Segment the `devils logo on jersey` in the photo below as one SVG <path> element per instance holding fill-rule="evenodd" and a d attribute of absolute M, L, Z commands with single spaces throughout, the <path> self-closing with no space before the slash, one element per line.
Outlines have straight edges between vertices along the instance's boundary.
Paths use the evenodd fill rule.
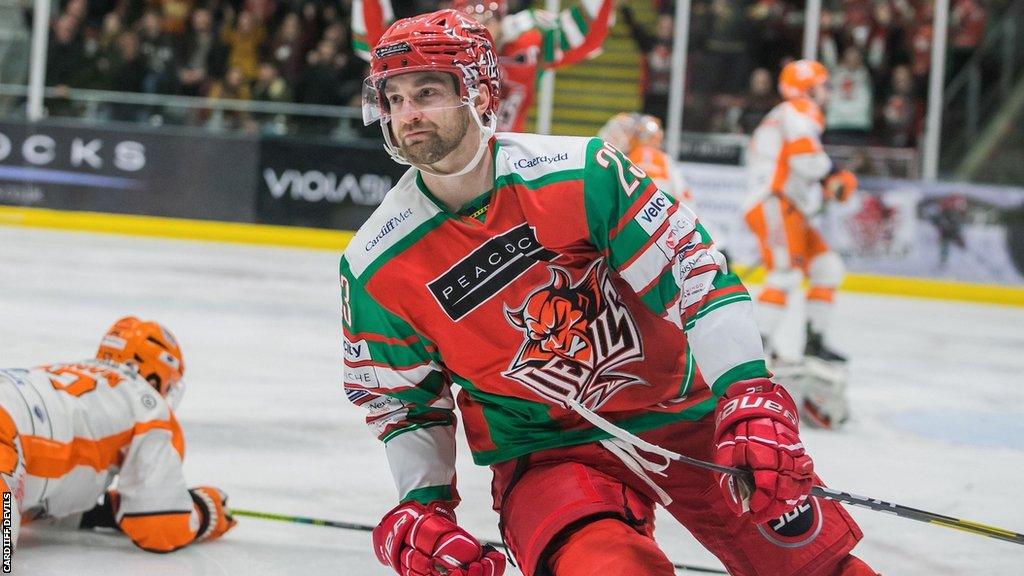
<path fill-rule="evenodd" d="M 533 291 L 517 309 L 504 308 L 506 319 L 526 336 L 517 355 L 503 375 L 518 381 L 543 397 L 568 408 L 565 398 L 572 398 L 592 410 L 598 409 L 624 388 L 646 383 L 635 376 L 613 371 L 617 366 L 644 359 L 642 342 L 634 321 L 614 288 L 602 259 L 592 265 L 578 282 L 574 283 L 568 271 L 558 266 L 548 266 L 551 276 L 549 283 Z"/>

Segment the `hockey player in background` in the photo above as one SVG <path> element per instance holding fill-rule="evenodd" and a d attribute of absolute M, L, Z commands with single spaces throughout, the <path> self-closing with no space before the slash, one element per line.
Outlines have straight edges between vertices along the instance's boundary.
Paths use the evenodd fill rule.
<path fill-rule="evenodd" d="M 103 338 L 95 359 L 23 369 L 0 369 L 0 489 L 13 494 L 13 541 L 16 545 L 20 523 L 49 521 L 64 526 L 118 528 L 143 550 L 166 553 L 195 542 L 218 538 L 236 524 L 226 506 L 227 496 L 216 488 L 204 486 L 188 489 L 182 471 L 185 439 L 173 412 L 185 389 L 181 379 L 184 369 L 181 351 L 172 334 L 159 324 L 128 317 L 118 320 Z"/>
<path fill-rule="evenodd" d="M 802 390 L 791 389 L 803 398 L 804 416 L 822 427 L 833 427 L 846 418 L 845 379 L 846 358 L 826 345 L 825 336 L 830 324 L 836 290 L 843 280 L 845 268 L 838 254 L 831 250 L 812 220 L 829 201 L 846 202 L 856 191 L 857 179 L 851 172 L 838 168 L 825 152 L 820 140 L 824 127 L 823 108 L 828 102 L 828 71 L 818 61 L 800 60 L 786 64 L 779 77 L 779 90 L 785 101 L 773 108 L 751 135 L 747 154 L 749 198 L 746 205 L 745 220 L 758 239 L 767 274 L 757 301 L 758 323 L 769 353 L 776 352 L 775 334 L 786 313 L 790 311 L 792 295 L 807 280 L 805 363 L 795 369 Z"/>
<path fill-rule="evenodd" d="M 677 199 L 689 203 L 693 198 L 679 167 L 662 148 L 664 133 L 660 122 L 655 116 L 637 113 L 619 113 L 609 119 L 599 132 L 598 136 L 615 147 L 629 158 L 634 165 L 645 172 L 660 189 Z"/>
<path fill-rule="evenodd" d="M 347 398 L 368 411 L 367 425 L 383 441 L 400 499 L 373 530 L 373 548 L 380 561 L 402 575 L 501 575 L 506 558 L 459 527 L 455 513 L 456 403 L 475 462 L 493 469 L 492 493 L 502 535 L 525 576 L 673 575 L 673 566 L 653 539 L 654 506 L 661 503 L 735 574 L 874 575 L 873 570 L 849 553 L 862 533 L 840 505 L 807 496 L 817 476 L 799 438 L 796 406 L 784 389 L 770 381 L 748 294 L 736 276 L 727 272 L 693 212 L 658 190 L 644 172 L 602 139 L 495 133 L 499 73 L 488 30 L 459 12 L 446 10 L 395 22 L 373 50 L 363 117 L 381 122 L 385 145 L 396 160 L 413 165 L 350 242 L 340 265 Z M 689 456 L 752 470 L 755 484 L 746 498 L 731 478 L 646 453 L 631 434 Z"/>
<path fill-rule="evenodd" d="M 506 0 L 452 0 L 452 8 L 466 13 L 488 28 L 496 44 L 496 51 L 501 72 L 501 98 L 497 115 L 497 131 L 524 131 L 528 112 L 533 103 L 541 72 L 573 64 L 598 55 L 614 19 L 614 0 L 581 0 L 580 4 L 555 14 L 533 8 L 507 15 Z M 394 18 L 390 0 L 353 0 L 353 42 L 356 52 L 366 59 L 370 59 L 369 48 L 374 46 Z"/>
<path fill-rule="evenodd" d="M 636 167 L 645 172 L 659 189 L 689 206 L 694 205 L 694 197 L 679 165 L 663 149 L 664 131 L 660 121 L 656 116 L 638 113 L 619 113 L 609 119 L 599 132 L 598 136 L 625 154 Z M 714 249 L 728 257 L 722 236 L 715 233 L 714 229 L 704 221 L 703 225 L 715 240 Z"/>

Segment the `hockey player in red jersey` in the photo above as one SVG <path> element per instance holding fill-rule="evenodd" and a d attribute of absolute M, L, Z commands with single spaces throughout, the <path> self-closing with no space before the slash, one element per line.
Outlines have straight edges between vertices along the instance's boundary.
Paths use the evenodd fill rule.
<path fill-rule="evenodd" d="M 182 471 L 184 439 L 173 410 L 182 395 L 184 366 L 180 347 L 167 329 L 157 323 L 126 317 L 117 321 L 103 338 L 95 359 L 47 365 L 29 369 L 0 369 L 0 490 L 13 493 L 12 539 L 16 546 L 20 524 L 47 519 L 84 528 L 105 527 L 121 529 L 138 547 L 151 552 L 169 552 L 195 542 L 218 538 L 236 524 L 226 506 L 227 496 L 217 488 L 205 486 L 187 488 Z"/>
<path fill-rule="evenodd" d="M 800 440 L 795 403 L 767 372 L 749 293 L 711 246 L 710 237 L 690 210 L 657 189 L 645 173 L 601 139 L 494 133 L 499 71 L 488 31 L 458 11 L 445 10 L 396 22 L 374 47 L 364 104 L 365 119 L 380 120 L 387 150 L 411 167 L 353 238 L 340 262 L 346 395 L 368 411 L 366 423 L 383 442 L 400 499 L 372 532 L 376 557 L 399 574 L 497 576 L 504 572 L 505 556 L 479 542 L 457 524 L 455 476 L 455 408 L 458 404 L 474 461 L 493 470 L 492 493 L 504 540 L 525 576 L 672 575 L 672 565 L 654 540 L 654 506 L 661 504 L 736 575 L 867 576 L 875 572 L 850 553 L 862 533 L 839 504 L 807 496 L 817 476 Z M 753 471 L 749 494 L 728 477 L 646 452 L 640 439 L 697 458 Z"/>
<path fill-rule="evenodd" d="M 533 8 L 508 15 L 505 0 L 452 0 L 452 8 L 466 13 L 488 28 L 495 42 L 498 64 L 501 69 L 501 93 L 496 114 L 498 131 L 524 131 L 528 111 L 533 103 L 540 72 L 573 64 L 598 55 L 614 19 L 614 0 L 581 0 L 580 5 L 555 14 Z M 390 0 L 353 0 L 353 44 L 357 53 L 369 60 L 369 48 L 375 46 L 394 16 Z"/>

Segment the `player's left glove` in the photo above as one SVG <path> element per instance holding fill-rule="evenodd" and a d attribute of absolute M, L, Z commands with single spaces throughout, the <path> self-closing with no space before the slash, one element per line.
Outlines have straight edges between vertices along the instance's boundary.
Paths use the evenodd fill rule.
<path fill-rule="evenodd" d="M 834 199 L 840 202 L 845 202 L 856 192 L 858 185 L 858 181 L 855 175 L 848 170 L 838 170 L 826 177 L 823 183 L 825 198 L 830 200 Z"/>
<path fill-rule="evenodd" d="M 446 505 L 435 502 L 428 506 L 415 502 L 407 502 L 397 506 L 387 513 L 372 533 L 374 550 L 381 563 L 392 568 L 401 576 L 503 576 L 506 558 L 491 546 L 481 546 L 477 540 L 456 524 L 454 514 Z"/>
<path fill-rule="evenodd" d="M 715 446 L 714 461 L 720 465 L 747 469 L 752 472 L 754 484 L 752 494 L 746 495 L 735 476 L 723 475 L 720 482 L 728 503 L 737 515 L 749 510 L 755 523 L 763 523 L 783 515 L 804 501 L 809 493 L 814 481 L 813 462 L 806 453 L 799 437 L 798 413 L 794 401 L 785 389 L 766 378 L 758 378 L 734 383 L 718 401 L 716 412 Z"/>
<path fill-rule="evenodd" d="M 213 487 L 201 486 L 189 489 L 190 494 L 195 505 L 199 509 L 201 521 L 196 537 L 196 541 L 217 539 L 237 524 L 226 504 L 228 497 L 222 490 Z"/>
<path fill-rule="evenodd" d="M 119 506 L 119 493 L 115 490 L 108 490 L 103 496 L 101 501 L 94 506 L 91 510 L 87 511 L 83 514 L 79 524 L 79 529 L 109 528 L 117 530 L 121 530 L 116 520 L 116 513 Z"/>

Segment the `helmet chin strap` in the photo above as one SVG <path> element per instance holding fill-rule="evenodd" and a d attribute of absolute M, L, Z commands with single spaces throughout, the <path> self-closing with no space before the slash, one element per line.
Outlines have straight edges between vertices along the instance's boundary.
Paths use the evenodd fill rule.
<path fill-rule="evenodd" d="M 488 147 L 488 143 L 496 130 L 496 119 L 493 114 L 485 127 L 474 106 L 470 106 L 470 113 L 476 124 L 480 135 L 476 151 L 472 159 L 460 170 L 450 173 L 443 173 L 430 169 L 425 165 L 417 164 L 410 161 L 403 156 L 399 147 L 392 142 L 390 131 L 385 122 L 380 122 L 385 142 L 384 147 L 393 160 L 401 164 L 411 165 L 423 172 L 438 177 L 455 177 L 463 175 L 474 169 L 479 163 Z M 468 99 L 463 102 L 463 106 L 469 105 L 472 100 Z"/>

